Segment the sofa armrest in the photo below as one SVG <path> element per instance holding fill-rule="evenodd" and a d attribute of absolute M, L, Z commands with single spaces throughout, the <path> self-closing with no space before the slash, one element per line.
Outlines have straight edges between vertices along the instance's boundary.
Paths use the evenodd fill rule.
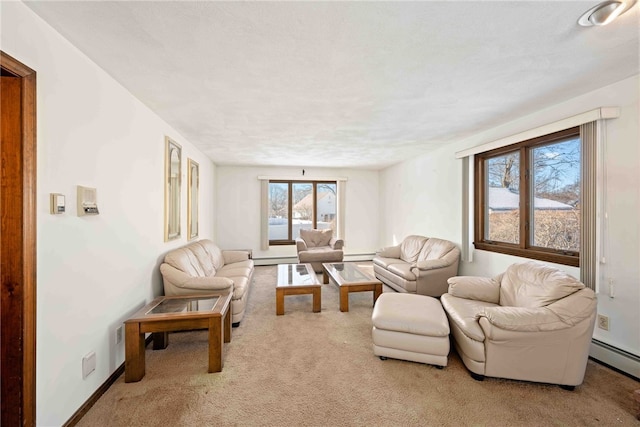
<path fill-rule="evenodd" d="M 498 330 L 521 332 L 546 332 L 566 329 L 572 327 L 546 307 L 526 308 L 528 307 L 499 307 L 486 307 L 483 311 L 478 314 L 480 324 L 487 337 L 493 339 L 497 338 Z"/>
<path fill-rule="evenodd" d="M 307 250 L 307 246 L 305 241 L 301 238 L 300 239 L 299 237 L 295 239 L 296 245 L 296 249 L 298 253 L 302 251 L 306 251 Z"/>
<path fill-rule="evenodd" d="M 237 262 L 245 261 L 249 259 L 249 251 L 233 250 L 223 250 L 222 253 L 224 260 L 225 265 Z"/>
<path fill-rule="evenodd" d="M 426 271 L 436 269 L 444 268 L 452 264 L 448 260 L 444 259 L 434 259 L 430 260 L 424 260 L 418 261 L 411 267 L 417 270 L 413 273 L 417 275 L 420 274 L 420 271 Z"/>
<path fill-rule="evenodd" d="M 376 255 L 381 257 L 390 258 L 395 258 L 400 259 L 401 254 L 401 250 L 400 245 L 395 246 L 385 247 L 376 251 Z"/>
<path fill-rule="evenodd" d="M 467 299 L 489 302 L 499 305 L 500 293 L 500 281 L 495 278 L 491 278 L 471 276 L 456 276 L 448 279 L 448 293 L 454 296 Z"/>
<path fill-rule="evenodd" d="M 163 280 L 174 286 L 181 288 L 204 290 L 224 290 L 233 288 L 234 282 L 230 279 L 222 277 L 217 277 L 213 276 L 207 277 L 197 277 L 191 276 L 176 268 L 168 264 L 164 263 L 159 267 L 163 276 Z"/>
<path fill-rule="evenodd" d="M 329 243 L 329 246 L 336 250 L 338 250 L 343 249 L 344 243 L 343 239 L 338 239 L 334 237 L 334 238 L 331 239 Z"/>

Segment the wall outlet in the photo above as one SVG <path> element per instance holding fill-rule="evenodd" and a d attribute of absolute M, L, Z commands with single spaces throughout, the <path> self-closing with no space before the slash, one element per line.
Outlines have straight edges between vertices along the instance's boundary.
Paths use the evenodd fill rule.
<path fill-rule="evenodd" d="M 597 317 L 597 322 L 598 328 L 608 331 L 609 329 L 609 317 L 604 315 L 599 314 Z"/>
<path fill-rule="evenodd" d="M 83 356 L 82 363 L 82 373 L 83 379 L 84 379 L 93 372 L 95 371 L 96 367 L 96 356 L 95 352 L 92 351 L 84 357 Z"/>
<path fill-rule="evenodd" d="M 122 342 L 123 336 L 123 327 L 121 324 L 115 331 L 115 342 L 116 344 L 120 344 Z"/>

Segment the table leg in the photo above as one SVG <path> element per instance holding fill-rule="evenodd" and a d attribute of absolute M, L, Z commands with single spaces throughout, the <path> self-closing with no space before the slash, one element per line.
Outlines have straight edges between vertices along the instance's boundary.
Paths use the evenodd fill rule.
<path fill-rule="evenodd" d="M 169 336 L 168 332 L 154 332 L 156 333 L 152 333 L 153 343 L 153 350 L 159 350 L 164 349 L 168 346 L 169 342 Z"/>
<path fill-rule="evenodd" d="M 223 343 L 224 339 L 223 334 L 223 316 L 218 317 L 212 317 L 209 321 L 209 367 L 208 372 L 210 373 L 222 371 L 223 365 L 222 355 L 223 349 Z"/>
<path fill-rule="evenodd" d="M 232 326 L 232 308 L 230 303 L 229 305 L 226 312 L 224 316 L 224 342 L 226 343 L 231 342 Z"/>
<path fill-rule="evenodd" d="M 329 282 L 329 277 L 326 269 L 323 266 L 323 284 L 328 284 Z"/>
<path fill-rule="evenodd" d="M 282 288 L 276 288 L 276 315 L 284 315 L 284 289 Z"/>
<path fill-rule="evenodd" d="M 320 312 L 321 310 L 321 287 L 319 286 L 316 288 L 314 288 L 312 293 L 313 295 L 313 312 Z"/>
<path fill-rule="evenodd" d="M 374 288 L 373 302 L 374 306 L 376 302 L 379 297 L 382 293 L 382 284 L 380 283 L 381 284 L 376 284 Z"/>
<path fill-rule="evenodd" d="M 349 290 L 348 286 L 340 286 L 340 311 L 343 312 L 348 312 L 349 310 Z"/>
<path fill-rule="evenodd" d="M 145 337 L 140 331 L 140 323 L 134 322 L 129 323 L 125 323 L 125 382 L 136 382 L 141 380 L 145 374 Z"/>

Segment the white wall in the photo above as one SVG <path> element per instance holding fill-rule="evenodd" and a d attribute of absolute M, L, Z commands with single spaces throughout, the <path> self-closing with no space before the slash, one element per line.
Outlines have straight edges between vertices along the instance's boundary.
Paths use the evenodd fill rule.
<path fill-rule="evenodd" d="M 380 173 L 380 191 L 381 207 L 380 238 L 383 245 L 395 244 L 408 234 L 420 234 L 445 238 L 462 245 L 462 160 L 455 159 L 455 152 L 508 136 L 603 106 L 621 106 L 621 117 L 607 121 L 607 141 L 605 153 L 606 175 L 605 194 L 608 219 L 604 242 L 607 263 L 602 265 L 604 278 L 613 280 L 615 287 L 615 297 L 611 298 L 605 293 L 598 294 L 598 312 L 610 317 L 610 331 L 595 329 L 594 338 L 626 351 L 640 356 L 640 247 L 640 201 L 639 100 L 640 76 L 636 76 L 583 95 L 539 112 L 452 144 L 427 155 L 386 169 Z M 472 263 L 462 262 L 459 274 L 492 276 L 504 270 L 509 265 L 521 258 L 483 251 L 474 251 Z M 557 266 L 578 277 L 578 268 Z"/>
<path fill-rule="evenodd" d="M 37 425 L 56 426 L 65 423 L 124 360 L 124 341 L 116 346 L 114 331 L 132 312 L 163 291 L 158 264 L 165 252 L 186 243 L 186 158 L 192 158 L 200 163 L 201 185 L 200 236 L 213 238 L 214 180 L 215 169 L 213 163 L 20 2 L 2 2 L 0 49 L 37 71 L 37 168 L 37 228 Z M 167 243 L 163 242 L 164 158 L 164 135 L 170 136 L 183 147 L 182 239 Z M 76 213 L 76 185 L 96 187 L 100 216 L 78 217 Z M 67 211 L 64 215 L 49 215 L 49 192 L 58 192 L 66 195 Z M 97 354 L 97 370 L 83 381 L 81 373 L 81 358 L 92 350 Z"/>
<path fill-rule="evenodd" d="M 254 258 L 296 257 L 295 245 L 281 246 L 271 246 L 267 252 L 260 249 L 260 182 L 257 176 L 282 177 L 302 177 L 301 168 L 254 167 L 242 166 L 225 166 L 219 165 L 216 169 L 217 174 L 216 229 L 217 243 L 223 248 L 253 248 Z M 305 169 L 304 178 L 310 179 L 347 177 L 346 184 L 345 255 L 358 254 L 373 254 L 378 247 L 377 231 L 379 226 L 378 217 L 379 200 L 378 198 L 378 171 L 319 168 Z"/>

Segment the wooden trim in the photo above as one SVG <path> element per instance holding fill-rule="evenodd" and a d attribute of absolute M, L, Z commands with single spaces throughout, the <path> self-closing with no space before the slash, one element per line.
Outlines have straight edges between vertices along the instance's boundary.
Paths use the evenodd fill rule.
<path fill-rule="evenodd" d="M 22 361 L 21 366 L 15 366 L 13 371 L 20 373 L 13 377 L 19 384 L 12 384 L 22 389 L 21 408 L 3 408 L 2 415 L 3 424 L 6 417 L 11 417 L 10 411 L 18 409 L 21 425 L 26 426 L 36 425 L 36 266 L 36 243 L 37 239 L 36 226 L 36 217 L 37 213 L 36 200 L 37 165 L 36 142 L 37 117 L 36 112 L 37 97 L 36 90 L 36 72 L 0 50 L 0 67 L 5 70 L 21 78 L 21 89 L 22 145 L 20 154 L 22 187 L 20 201 L 15 208 L 20 210 L 22 237 L 15 255 L 21 262 L 22 303 L 18 313 L 14 313 L 21 318 L 22 348 L 14 350 L 20 352 L 19 357 Z M 3 218 L 7 210 L 3 205 Z M 6 392 L 4 386 L 6 379 L 3 383 L 2 393 Z M 13 315 L 13 313 L 5 313 L 5 315 Z M 2 333 L 7 333 L 3 328 Z M 3 265 L 7 260 L 3 259 Z"/>
<path fill-rule="evenodd" d="M 571 137 L 580 135 L 580 128 L 575 127 L 547 135 L 538 137 L 506 146 L 499 147 L 490 151 L 477 154 L 474 159 L 474 172 L 475 176 L 474 189 L 475 198 L 474 215 L 474 248 L 483 250 L 578 267 L 579 263 L 579 252 L 564 251 L 547 248 L 531 246 L 531 202 L 532 196 L 530 187 L 531 177 L 531 166 L 530 149 L 537 146 L 541 146 L 554 143 Z M 487 212 L 485 208 L 487 196 L 485 182 L 487 178 L 485 171 L 486 160 L 512 152 L 519 152 L 519 177 L 520 199 L 519 209 L 520 213 L 519 239 L 517 244 L 485 240 L 485 227 Z"/>
<path fill-rule="evenodd" d="M 288 238 L 279 240 L 269 240 L 269 246 L 295 245 L 295 238 L 293 235 L 293 228 L 292 224 L 293 218 L 293 185 L 298 183 L 303 184 L 311 184 L 313 197 L 312 228 L 317 228 L 317 207 L 318 203 L 317 196 L 317 184 L 332 184 L 336 185 L 336 192 L 338 180 L 330 180 L 298 179 L 286 181 L 287 180 L 271 179 L 268 183 L 284 184 L 288 184 Z M 340 214 L 336 209 L 336 217 Z M 257 177 L 260 179 L 264 179 L 267 177 Z M 336 204 L 337 202 L 337 193 L 336 195 Z"/>
<path fill-rule="evenodd" d="M 125 371 L 125 363 L 123 362 L 107 379 L 85 402 L 71 417 L 67 422 L 63 424 L 63 427 L 72 427 L 78 424 L 78 423 L 82 418 L 108 390 L 118 379 Z M 145 347 L 149 345 L 153 340 L 153 334 L 149 334 L 145 339 Z"/>
<path fill-rule="evenodd" d="M 71 427 L 76 425 L 82 418 L 107 391 L 125 371 L 125 365 L 123 362 L 107 379 L 71 417 L 67 422 L 63 424 L 63 427 Z M 147 343 L 152 339 L 151 334 L 147 339 Z"/>

